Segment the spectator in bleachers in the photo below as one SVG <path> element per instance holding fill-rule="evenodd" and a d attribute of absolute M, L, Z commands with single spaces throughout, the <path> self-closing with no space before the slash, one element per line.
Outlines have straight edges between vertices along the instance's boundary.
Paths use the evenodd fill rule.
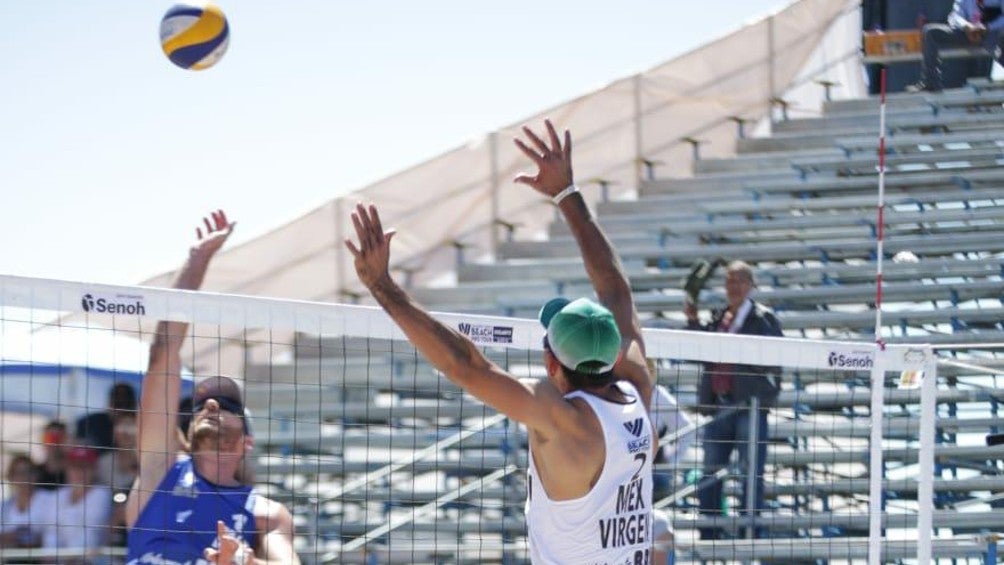
<path fill-rule="evenodd" d="M 76 423 L 75 436 L 80 443 L 95 448 L 102 454 L 111 452 L 114 445 L 113 433 L 116 420 L 123 415 L 134 415 L 136 408 L 136 392 L 131 384 L 123 382 L 118 382 L 109 391 L 107 410 L 89 414 L 78 419 Z"/>
<path fill-rule="evenodd" d="M 98 468 L 99 483 L 108 486 L 111 490 L 113 503 L 112 508 L 110 545 L 124 546 L 126 541 L 125 514 L 125 503 L 138 471 L 138 454 L 136 450 L 137 425 L 135 412 L 122 415 L 115 419 L 113 434 L 113 447 L 110 453 L 100 456 Z"/>
<path fill-rule="evenodd" d="M 54 523 L 46 529 L 43 538 L 43 549 L 69 548 L 95 550 L 104 546 L 108 539 L 112 500 L 110 491 L 106 486 L 95 484 L 96 470 L 99 454 L 95 449 L 81 445 L 69 447 L 66 451 L 67 484 L 55 492 L 52 503 L 55 513 Z M 92 563 L 93 558 L 79 556 L 59 561 L 61 563 Z"/>
<path fill-rule="evenodd" d="M 14 455 L 7 467 L 6 479 L 8 496 L 0 505 L 0 548 L 31 548 L 40 546 L 44 528 L 54 520 L 53 514 L 52 493 L 48 491 L 38 490 L 35 484 L 37 480 L 37 469 L 27 454 Z"/>
<path fill-rule="evenodd" d="M 139 475 L 129 496 L 125 517 L 129 529 L 127 561 L 131 565 L 150 565 L 171 562 L 250 563 L 254 558 L 277 563 L 295 564 L 300 562 L 293 548 L 294 524 L 288 508 L 259 494 L 235 479 L 254 443 L 245 416 L 242 392 L 234 380 L 219 375 L 202 379 L 195 388 L 187 437 L 181 442 L 178 417 L 181 383 L 181 351 L 188 323 L 162 321 L 158 323 L 141 392 L 138 441 L 140 462 Z M 174 279 L 174 289 L 198 290 L 201 286 L 210 262 L 231 234 L 233 225 L 220 210 L 205 220 L 206 233 L 197 230 L 198 241 L 190 250 L 189 257 Z M 192 455 L 178 457 L 187 445 Z"/>
<path fill-rule="evenodd" d="M 516 139 L 516 146 L 537 165 L 537 173 L 515 178 L 556 203 L 574 235 L 599 302 L 584 298 L 572 301 L 562 298 L 550 300 L 540 311 L 540 320 L 546 329 L 543 358 L 548 378 L 520 380 L 489 360 L 467 334 L 433 319 L 389 274 L 391 230 L 385 233 L 376 208 L 358 205 L 352 217 L 359 244 L 346 240 L 361 282 L 429 362 L 460 387 L 512 419 L 528 426 L 530 443 L 526 509 L 530 559 L 536 563 L 650 563 L 652 546 L 652 461 L 657 443 L 648 413 L 654 383 L 645 359 L 642 335 L 631 291 L 620 260 L 573 182 L 570 133 L 566 130 L 562 143 L 550 121 L 546 122 L 549 144 L 525 127 L 526 143 Z"/>
<path fill-rule="evenodd" d="M 138 468 L 138 456 L 136 450 L 137 426 L 135 413 L 119 417 L 115 422 L 113 432 L 113 444 L 108 453 L 100 456 L 97 475 L 99 483 L 107 485 L 115 492 L 130 489 Z"/>
<path fill-rule="evenodd" d="M 941 67 L 942 63 L 940 53 L 945 49 L 972 46 L 982 46 L 989 51 L 990 55 L 999 62 L 1004 62 L 1004 19 L 1002 15 L 1002 0 L 955 0 L 952 10 L 947 19 L 947 23 L 929 23 L 924 26 L 922 43 L 923 57 L 920 81 L 910 86 L 909 90 L 941 91 L 943 87 Z"/>
<path fill-rule="evenodd" d="M 37 474 L 38 488 L 51 491 L 59 488 L 66 483 L 65 464 L 64 456 L 69 442 L 66 423 L 58 420 L 54 420 L 47 423 L 43 431 L 42 442 L 45 454 L 44 459 L 37 467 Z"/>
<path fill-rule="evenodd" d="M 776 368 L 721 363 L 707 365 L 698 388 L 699 411 L 714 418 L 704 429 L 703 446 L 704 455 L 703 476 L 698 494 L 701 514 L 722 515 L 723 482 L 712 475 L 727 467 L 733 451 L 738 451 L 740 473 L 740 507 L 744 514 L 748 512 L 747 503 L 748 498 L 746 473 L 752 468 L 755 474 L 753 501 L 755 514 L 763 509 L 763 477 L 767 447 L 767 413 L 779 394 L 780 383 Z M 726 308 L 713 312 L 709 324 L 701 324 L 695 302 L 687 301 L 684 308 L 688 329 L 739 334 L 782 337 L 782 332 L 779 320 L 769 309 L 751 298 L 756 285 L 752 269 L 746 262 L 734 261 L 727 265 L 725 284 L 727 303 Z M 751 422 L 750 403 L 753 398 L 758 399 L 760 408 L 755 415 L 757 435 L 751 438 Z M 725 537 L 725 531 L 706 528 L 700 531 L 701 539 L 717 539 Z M 756 461 L 749 462 L 749 444 L 756 441 Z"/>

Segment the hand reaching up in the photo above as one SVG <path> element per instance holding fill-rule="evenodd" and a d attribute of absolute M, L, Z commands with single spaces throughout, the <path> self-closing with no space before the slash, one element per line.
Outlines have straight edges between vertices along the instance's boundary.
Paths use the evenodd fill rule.
<path fill-rule="evenodd" d="M 369 289 L 384 277 L 389 277 L 390 241 L 396 232 L 392 230 L 384 231 L 377 209 L 372 204 L 368 208 L 358 203 L 356 210 L 351 216 L 359 242 L 358 248 L 349 238 L 345 242 L 347 247 L 353 255 L 355 267 L 360 281 Z"/>
<path fill-rule="evenodd" d="M 549 120 L 544 120 L 550 144 L 549 146 L 528 127 L 524 126 L 522 130 L 532 146 L 528 145 L 518 138 L 514 140 L 515 145 L 528 157 L 535 163 L 538 168 L 536 175 L 521 173 L 513 180 L 518 183 L 526 184 L 546 196 L 552 198 L 573 183 L 573 174 L 571 152 L 573 147 L 569 130 L 564 130 L 564 142 L 560 141 L 554 126 Z"/>
<path fill-rule="evenodd" d="M 236 223 L 228 220 L 224 211 L 220 209 L 203 218 L 204 228 L 196 227 L 197 241 L 191 248 L 191 254 L 207 260 L 213 256 L 224 244 L 232 232 Z"/>

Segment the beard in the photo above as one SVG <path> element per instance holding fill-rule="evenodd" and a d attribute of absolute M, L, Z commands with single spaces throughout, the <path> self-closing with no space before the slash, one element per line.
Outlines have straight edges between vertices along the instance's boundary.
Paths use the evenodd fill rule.
<path fill-rule="evenodd" d="M 190 444 L 192 453 L 207 452 L 219 454 L 232 454 L 239 457 L 243 452 L 241 431 L 226 429 L 218 424 L 214 426 L 211 422 L 203 421 L 197 425 L 193 425 Z"/>

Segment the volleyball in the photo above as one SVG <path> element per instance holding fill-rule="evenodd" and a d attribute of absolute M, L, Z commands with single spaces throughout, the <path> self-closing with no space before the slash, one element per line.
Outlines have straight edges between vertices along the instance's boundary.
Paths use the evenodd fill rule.
<path fill-rule="evenodd" d="M 160 26 L 160 37 L 162 49 L 172 63 L 182 68 L 190 70 L 203 70 L 216 64 L 226 52 L 229 41 L 229 27 L 223 11 L 216 5 L 208 2 L 200 3 L 178 3 L 171 7 L 162 18 Z"/>

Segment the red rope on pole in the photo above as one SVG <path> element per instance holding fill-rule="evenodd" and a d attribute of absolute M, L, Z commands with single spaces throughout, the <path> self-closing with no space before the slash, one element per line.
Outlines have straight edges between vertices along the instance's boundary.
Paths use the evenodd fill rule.
<path fill-rule="evenodd" d="M 880 76 L 880 120 L 878 154 L 878 195 L 876 236 L 877 240 L 876 251 L 876 294 L 875 303 L 876 317 L 874 333 L 876 342 L 883 350 L 886 346 L 881 336 L 882 322 L 883 269 L 884 249 L 884 190 L 886 165 L 885 158 L 887 153 L 885 140 L 886 128 L 885 122 L 886 114 L 886 69 L 882 68 Z"/>

